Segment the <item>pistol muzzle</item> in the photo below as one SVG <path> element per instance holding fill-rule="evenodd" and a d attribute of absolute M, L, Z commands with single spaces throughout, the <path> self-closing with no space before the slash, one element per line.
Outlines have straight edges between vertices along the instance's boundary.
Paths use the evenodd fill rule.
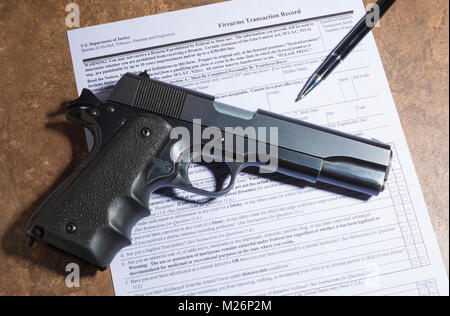
<path fill-rule="evenodd" d="M 360 161 L 343 158 L 336 158 L 328 160 L 324 160 L 320 172 L 318 179 L 319 181 L 347 188 L 356 191 L 375 196 L 384 191 L 390 168 L 390 162 L 388 166 L 383 166 L 372 164 L 368 164 L 364 162 Z M 391 153 L 391 160 L 392 158 L 392 151 Z"/>

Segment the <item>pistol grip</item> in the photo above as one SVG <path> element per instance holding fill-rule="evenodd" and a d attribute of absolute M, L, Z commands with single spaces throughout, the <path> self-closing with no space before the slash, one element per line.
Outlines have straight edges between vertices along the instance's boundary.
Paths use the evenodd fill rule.
<path fill-rule="evenodd" d="M 131 244 L 131 231 L 137 221 L 151 214 L 148 208 L 148 195 L 141 193 L 149 189 L 142 187 L 148 184 L 143 180 L 145 171 L 152 167 L 155 159 L 168 144 L 171 127 L 168 123 L 159 117 L 149 114 L 142 116 L 129 118 L 127 122 L 113 137 L 109 142 L 99 149 L 93 151 L 79 169 L 46 200 L 31 219 L 27 228 L 27 232 L 32 238 L 37 239 L 78 257 L 94 265 L 100 269 L 106 269 L 119 251 L 123 248 Z"/>

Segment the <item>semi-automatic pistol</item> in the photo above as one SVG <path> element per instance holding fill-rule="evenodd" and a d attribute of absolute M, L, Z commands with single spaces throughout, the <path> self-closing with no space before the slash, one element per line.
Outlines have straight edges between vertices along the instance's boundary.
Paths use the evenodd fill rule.
<path fill-rule="evenodd" d="M 102 270 L 107 268 L 117 253 L 123 248 L 130 245 L 132 229 L 139 220 L 150 215 L 149 199 L 152 192 L 164 187 L 181 189 L 210 198 L 215 198 L 225 194 L 233 188 L 237 175 L 246 167 L 260 167 L 262 177 L 268 172 L 276 172 L 312 183 L 321 182 L 369 195 L 377 195 L 384 189 L 391 163 L 392 153 L 390 146 L 375 140 L 366 139 L 261 110 L 250 112 L 218 102 L 212 96 L 150 79 L 146 73 L 136 75 L 128 73 L 123 76 L 114 87 L 107 101 L 102 102 L 89 90 L 85 89 L 77 100 L 70 102 L 67 109 L 68 120 L 77 121 L 89 129 L 94 136 L 95 144 L 89 155 L 76 172 L 51 194 L 29 221 L 27 232 L 31 239 L 41 241 L 82 259 Z M 218 163 L 225 167 L 229 177 L 228 181 L 219 181 L 215 191 L 193 185 L 190 179 L 189 168 L 194 163 Z"/>

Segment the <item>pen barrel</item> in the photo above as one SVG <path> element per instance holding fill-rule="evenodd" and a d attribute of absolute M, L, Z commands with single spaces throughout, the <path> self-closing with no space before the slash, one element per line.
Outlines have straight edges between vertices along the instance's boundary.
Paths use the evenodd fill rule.
<path fill-rule="evenodd" d="M 376 3 L 377 9 L 373 8 L 362 18 L 333 50 L 330 54 L 324 61 L 316 72 L 316 73 L 320 74 L 321 80 L 325 80 L 333 71 L 359 44 L 376 25 L 378 21 L 376 20 L 382 18 L 395 2 L 395 0 L 381 0 Z M 375 13 L 378 12 L 378 15 Z"/>

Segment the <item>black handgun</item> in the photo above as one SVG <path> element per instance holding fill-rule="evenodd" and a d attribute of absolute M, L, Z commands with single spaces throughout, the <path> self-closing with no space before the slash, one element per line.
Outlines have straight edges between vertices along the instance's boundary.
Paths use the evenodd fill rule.
<path fill-rule="evenodd" d="M 95 145 L 90 154 L 75 173 L 50 195 L 29 221 L 27 232 L 31 240 L 39 240 L 84 260 L 103 270 L 107 268 L 117 253 L 123 248 L 130 245 L 132 228 L 141 219 L 150 215 L 149 204 L 150 193 L 164 187 L 181 189 L 212 198 L 218 197 L 232 190 L 237 175 L 246 167 L 256 166 L 314 183 L 319 181 L 369 195 L 378 195 L 384 188 L 391 164 L 392 154 L 390 146 L 375 140 L 369 140 L 261 110 L 250 112 L 218 102 L 212 96 L 150 79 L 146 73 L 138 75 L 128 73 L 123 76 L 114 87 L 107 101 L 101 102 L 90 90 L 84 89 L 80 97 L 68 104 L 67 119 L 81 123 L 91 131 L 95 140 Z M 192 185 L 188 171 L 192 162 L 202 161 L 204 153 L 214 161 L 218 159 L 227 167 L 231 179 L 211 191 Z M 277 137 L 262 137 L 250 131 L 257 131 L 262 128 L 271 128 Z M 211 136 L 200 140 L 182 137 L 183 131 Z"/>

